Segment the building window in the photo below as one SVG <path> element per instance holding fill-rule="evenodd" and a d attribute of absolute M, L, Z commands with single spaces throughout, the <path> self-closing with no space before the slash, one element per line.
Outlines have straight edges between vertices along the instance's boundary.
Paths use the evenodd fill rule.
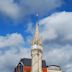
<path fill-rule="evenodd" d="M 23 67 L 21 63 L 19 64 L 20 72 L 23 72 Z"/>

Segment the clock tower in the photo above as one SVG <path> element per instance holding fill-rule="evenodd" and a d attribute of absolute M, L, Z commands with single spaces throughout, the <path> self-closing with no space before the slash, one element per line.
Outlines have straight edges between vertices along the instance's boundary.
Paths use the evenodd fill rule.
<path fill-rule="evenodd" d="M 34 37 L 32 41 L 32 47 L 31 51 L 32 63 L 32 72 L 42 72 L 42 56 L 43 52 L 42 43 L 39 36 L 39 29 L 38 20 L 36 23 L 36 29 Z"/>

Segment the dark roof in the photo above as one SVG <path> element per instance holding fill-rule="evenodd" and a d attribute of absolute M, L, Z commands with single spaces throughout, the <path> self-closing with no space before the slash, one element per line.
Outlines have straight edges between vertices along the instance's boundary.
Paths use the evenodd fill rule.
<path fill-rule="evenodd" d="M 26 66 L 33 66 L 31 64 L 33 63 L 31 62 L 32 60 L 28 58 L 22 58 L 19 63 L 21 63 Z M 45 60 L 42 60 L 42 67 L 46 67 L 46 63 Z"/>
<path fill-rule="evenodd" d="M 61 70 L 61 67 L 58 65 L 51 65 L 47 66 L 49 68 L 47 69 L 57 70 Z"/>
<path fill-rule="evenodd" d="M 46 66 L 49 67 L 54 66 L 55 67 L 59 67 L 60 69 L 60 66 L 58 65 L 48 65 L 50 66 Z"/>

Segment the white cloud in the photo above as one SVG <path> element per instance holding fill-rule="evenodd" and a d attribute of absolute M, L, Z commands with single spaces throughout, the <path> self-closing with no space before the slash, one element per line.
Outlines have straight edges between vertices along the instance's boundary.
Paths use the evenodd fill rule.
<path fill-rule="evenodd" d="M 53 40 L 57 38 L 57 35 L 54 29 L 51 29 L 43 31 L 40 35 L 42 40 Z"/>
<path fill-rule="evenodd" d="M 15 1 L 13 0 L 0 0 L 0 11 L 5 14 L 13 18 L 17 18 L 19 16 L 20 12 L 20 8 L 18 4 L 13 2 Z"/>
<path fill-rule="evenodd" d="M 40 21 L 40 24 L 43 24 L 45 27 L 46 28 L 44 32 L 45 34 L 45 32 L 48 33 L 48 31 L 52 29 L 54 31 L 53 34 L 55 34 L 57 36 L 61 36 L 61 38 L 62 36 L 61 41 L 63 37 L 63 39 L 66 38 L 69 34 L 71 38 L 72 30 L 72 12 L 61 12 L 59 13 L 55 13 L 50 16 L 45 18 Z M 49 34 L 49 36 L 53 37 L 54 36 Z M 43 38 L 45 36 L 44 34 Z M 47 37 L 46 40 L 48 37 L 47 35 Z"/>
<path fill-rule="evenodd" d="M 55 9 L 60 6 L 62 5 L 62 0 L 57 1 L 59 0 L 51 0 L 53 1 L 47 0 L 19 0 L 19 3 L 18 3 L 14 0 L 0 0 L 0 10 L 2 13 L 7 15 L 13 18 L 19 18 L 17 17 L 28 15 L 34 13 L 34 15 L 36 11 L 37 12 L 41 15 L 43 16 L 44 15 L 49 11 L 53 9 Z"/>
<path fill-rule="evenodd" d="M 60 64 L 60 65 L 64 63 L 68 63 L 69 60 L 72 59 L 71 56 L 72 56 L 71 52 L 72 54 L 72 49 L 71 48 L 72 46 L 71 45 L 67 45 L 62 47 L 50 49 L 49 52 L 47 48 L 46 50 L 48 51 L 45 52 L 46 56 L 45 57 L 49 58 L 47 62 L 50 64 L 50 63 L 53 64 L 51 63 L 56 64 Z M 64 62 L 64 60 L 65 60 L 65 61 Z"/>
<path fill-rule="evenodd" d="M 0 36 L 0 48 L 2 48 L 3 50 L 0 49 L 0 71 L 5 72 L 13 72 L 13 71 L 15 67 L 18 63 L 21 58 L 25 58 L 26 56 L 26 58 L 30 57 L 30 49 L 29 48 L 25 48 L 24 46 L 25 44 L 24 39 L 21 34 L 15 33 L 11 34 L 9 34 L 5 36 Z M 8 49 L 6 51 L 6 48 L 10 48 Z"/>
<path fill-rule="evenodd" d="M 24 40 L 22 36 L 21 35 L 17 33 L 12 33 L 14 34 L 9 34 L 5 36 L 0 36 L 0 48 L 8 47 L 11 46 L 15 46 L 19 44 L 24 44 Z"/>
<path fill-rule="evenodd" d="M 72 57 L 71 59 L 72 55 L 72 46 L 71 45 L 67 45 L 62 47 L 57 48 L 53 48 L 49 50 L 48 48 L 45 49 L 44 47 L 44 56 L 46 60 L 48 66 L 49 65 L 54 65 L 52 64 L 56 65 L 60 65 L 63 71 L 64 69 L 65 72 L 71 72 L 72 67 L 71 69 L 72 65 Z M 69 70 L 70 71 L 68 71 L 68 70 Z"/>
<path fill-rule="evenodd" d="M 72 34 L 69 35 L 69 34 L 63 39 L 66 40 L 71 41 L 72 39 Z"/>
<path fill-rule="evenodd" d="M 0 67 L 0 71 L 5 72 L 13 72 L 14 69 L 20 60 L 21 58 L 25 58 L 30 57 L 30 52 L 29 48 L 25 49 L 27 48 L 23 48 L 19 47 L 20 48 L 16 47 L 14 47 L 9 50 L 5 51 L 5 53 L 1 55 L 0 56 L 0 63 L 1 61 L 0 65 L 1 63 Z"/>
<path fill-rule="evenodd" d="M 59 0 L 51 0 L 53 1 L 47 0 L 22 0 L 22 4 L 27 7 L 29 8 L 27 9 L 29 13 L 30 12 L 38 12 L 40 14 L 38 15 L 44 14 L 53 9 L 55 9 L 60 6 L 62 5 L 62 0 L 57 1 Z"/>

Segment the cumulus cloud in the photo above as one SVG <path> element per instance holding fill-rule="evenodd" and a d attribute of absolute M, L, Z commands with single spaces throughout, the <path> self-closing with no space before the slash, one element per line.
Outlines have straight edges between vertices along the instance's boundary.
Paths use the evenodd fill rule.
<path fill-rule="evenodd" d="M 53 1 L 47 0 L 22 0 L 22 2 L 21 2 L 24 6 L 28 8 L 28 10 L 27 8 L 28 12 L 38 12 L 40 14 L 38 15 L 43 14 L 44 14 L 49 11 L 53 9 L 55 9 L 60 6 L 62 5 L 62 0 L 57 1 L 59 0 L 51 0 Z"/>
<path fill-rule="evenodd" d="M 25 44 L 24 39 L 22 35 L 17 33 L 12 33 L 14 34 L 9 34 L 5 36 L 0 36 L 0 49 L 1 47 L 0 52 L 0 63 L 1 61 L 0 65 L 1 63 L 0 67 L 0 71 L 5 72 L 13 72 L 13 71 L 15 67 L 18 63 L 21 58 L 23 58 L 27 57 L 25 58 L 30 57 L 30 49 L 29 48 L 25 48 L 24 46 Z M 8 49 L 7 50 L 7 48 L 8 48 Z M 2 49 L 3 49 L 3 50 L 2 51 Z"/>
<path fill-rule="evenodd" d="M 0 63 L 1 61 L 0 65 L 1 63 L 0 67 L 0 71 L 5 72 L 13 72 L 14 70 L 14 69 L 22 57 L 23 58 L 27 58 L 28 57 L 29 59 L 30 55 L 29 53 L 30 51 L 28 47 L 27 49 L 23 47 L 20 46 L 18 47 L 13 46 L 15 47 L 10 47 L 12 48 L 6 51 L 5 52 L 4 54 L 0 54 Z"/>
<path fill-rule="evenodd" d="M 62 0 L 57 1 L 59 0 L 51 0 L 53 1 L 47 0 L 18 0 L 18 2 L 14 0 L 0 0 L 0 12 L 2 12 L 2 13 L 7 15 L 13 18 L 17 18 L 21 16 L 29 15 L 33 13 L 37 12 L 41 15 L 44 15 L 49 11 L 53 9 L 55 9 L 60 6 L 62 5 Z"/>
<path fill-rule="evenodd" d="M 44 40 L 53 40 L 57 38 L 57 35 L 54 29 L 50 29 L 48 30 L 46 29 L 45 31 L 40 34 L 40 35 L 43 41 Z"/>
<path fill-rule="evenodd" d="M 72 55 L 72 48 L 71 50 L 72 46 L 72 45 L 67 45 L 62 47 L 56 48 L 55 48 L 48 50 L 47 48 L 43 50 L 46 50 L 44 52 L 44 56 L 46 60 L 48 66 L 49 65 L 54 65 L 52 64 L 56 65 L 60 65 L 63 71 L 67 72 L 71 72 L 72 68 L 71 69 L 72 65 L 72 57 L 71 59 Z"/>
<path fill-rule="evenodd" d="M 12 33 L 14 34 L 8 34 L 5 36 L 0 36 L 0 48 L 8 47 L 11 46 L 15 46 L 19 44 L 24 44 L 24 40 L 22 36 L 21 35 L 17 33 Z"/>
<path fill-rule="evenodd" d="M 54 38 L 53 36 L 55 36 L 56 35 L 55 39 L 57 39 L 59 37 L 60 40 L 57 41 L 63 41 L 63 39 L 70 39 L 71 38 L 71 34 L 72 34 L 72 12 L 60 12 L 60 13 L 55 13 L 50 16 L 43 19 L 43 20 L 40 21 L 40 24 L 44 25 L 45 29 L 44 29 L 44 33 L 46 32 L 47 33 L 47 38 L 46 39 L 48 38 L 49 35 L 49 36 Z M 47 33 L 49 31 L 51 30 L 53 35 L 51 35 Z M 42 33 L 43 33 L 43 32 Z M 51 32 L 50 32 L 51 33 Z M 44 35 L 44 34 L 43 34 Z M 44 36 L 43 36 L 44 37 Z M 61 38 L 61 39 L 60 38 Z"/>
<path fill-rule="evenodd" d="M 20 12 L 20 8 L 18 4 L 13 2 L 15 1 L 13 0 L 0 0 L 0 12 L 2 12 L 2 13 L 7 15 L 13 18 L 17 18 L 19 16 Z"/>
<path fill-rule="evenodd" d="M 71 41 L 72 39 L 72 34 L 68 34 L 64 39 L 65 40 Z"/>

